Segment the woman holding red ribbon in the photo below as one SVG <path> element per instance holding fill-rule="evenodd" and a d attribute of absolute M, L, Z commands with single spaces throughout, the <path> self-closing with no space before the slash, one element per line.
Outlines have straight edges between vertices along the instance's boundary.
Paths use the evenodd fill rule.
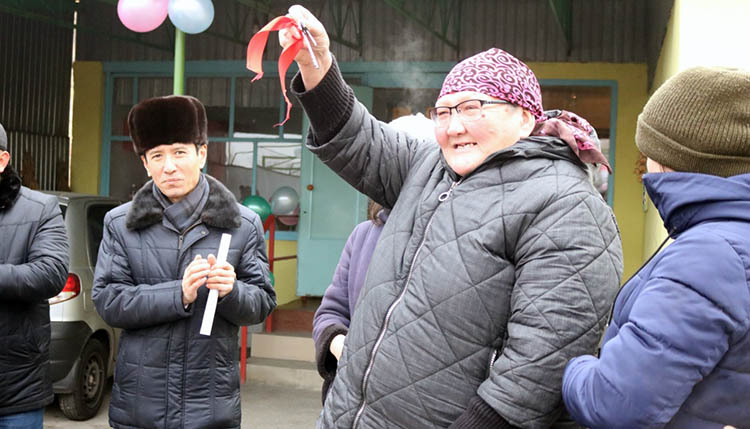
<path fill-rule="evenodd" d="M 311 128 L 306 146 L 349 183 L 392 212 L 376 247 L 345 341 L 336 376 L 317 426 L 322 427 L 436 427 L 475 428 L 549 427 L 567 417 L 560 393 L 564 366 L 572 357 L 596 351 L 622 271 L 621 243 L 612 212 L 588 181 L 585 163 L 608 164 L 597 148 L 596 134 L 586 121 L 571 112 L 543 112 L 538 80 L 526 65 L 501 49 L 491 49 L 462 61 L 448 74 L 431 114 L 438 146 L 396 130 L 370 116 L 340 75 L 324 26 L 302 6 L 293 6 L 287 16 L 308 29 L 309 41 L 296 24 L 279 30 L 280 43 L 286 48 L 303 41 L 295 56 L 300 70 L 290 87 L 310 118 Z"/>

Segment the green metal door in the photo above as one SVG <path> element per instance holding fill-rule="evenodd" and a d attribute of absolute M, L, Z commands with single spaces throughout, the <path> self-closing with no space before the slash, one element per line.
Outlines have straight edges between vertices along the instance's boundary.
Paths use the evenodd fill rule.
<path fill-rule="evenodd" d="M 300 194 L 300 212 L 298 232 L 297 296 L 322 296 L 332 280 L 333 274 L 348 236 L 356 225 L 366 219 L 367 197 L 357 191 L 339 177 L 303 146 L 301 158 Z M 369 109 L 372 105 L 373 97 L 373 88 L 353 86 L 357 99 Z M 307 125 L 303 126 L 303 135 L 306 135 Z"/>

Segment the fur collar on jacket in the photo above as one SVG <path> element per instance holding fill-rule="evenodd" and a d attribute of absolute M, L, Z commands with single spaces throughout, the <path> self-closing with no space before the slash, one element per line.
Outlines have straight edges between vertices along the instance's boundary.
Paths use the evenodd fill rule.
<path fill-rule="evenodd" d="M 202 222 L 210 226 L 225 229 L 238 228 L 241 224 L 241 216 L 234 196 L 222 183 L 205 174 L 209 187 L 209 196 L 200 218 Z M 153 181 L 148 181 L 135 195 L 127 215 L 126 222 L 127 228 L 133 230 L 141 229 L 161 222 L 163 217 L 163 208 L 153 195 L 152 190 Z"/>
<path fill-rule="evenodd" d="M 12 167 L 11 165 L 8 165 L 0 176 L 0 211 L 10 208 L 16 200 L 20 192 L 22 184 L 20 177 Z"/>

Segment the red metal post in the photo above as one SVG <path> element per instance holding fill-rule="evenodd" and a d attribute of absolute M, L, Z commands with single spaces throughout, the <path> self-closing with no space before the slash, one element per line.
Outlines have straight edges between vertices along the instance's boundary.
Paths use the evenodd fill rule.
<path fill-rule="evenodd" d="M 273 272 L 274 251 L 275 231 L 275 219 L 273 215 L 269 215 L 264 224 L 264 230 L 269 230 L 269 247 L 268 251 L 269 265 L 269 270 Z M 240 368 L 241 382 L 243 385 L 246 381 L 247 349 L 247 326 L 241 326 L 241 347 Z M 272 327 L 271 316 L 266 318 L 266 332 L 272 332 Z"/>

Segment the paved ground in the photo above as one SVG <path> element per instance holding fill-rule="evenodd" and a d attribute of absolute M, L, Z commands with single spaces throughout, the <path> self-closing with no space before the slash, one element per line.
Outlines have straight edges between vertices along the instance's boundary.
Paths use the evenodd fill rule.
<path fill-rule="evenodd" d="M 284 387 L 265 385 L 253 385 L 247 384 L 242 387 L 242 428 L 285 429 L 292 429 L 313 428 L 320 411 L 320 391 L 301 390 Z M 52 429 L 79 429 L 108 428 L 107 412 L 108 408 L 110 387 L 108 386 L 104 404 L 96 417 L 84 422 L 74 422 L 65 418 L 56 402 L 49 406 L 45 413 L 44 427 Z"/>

